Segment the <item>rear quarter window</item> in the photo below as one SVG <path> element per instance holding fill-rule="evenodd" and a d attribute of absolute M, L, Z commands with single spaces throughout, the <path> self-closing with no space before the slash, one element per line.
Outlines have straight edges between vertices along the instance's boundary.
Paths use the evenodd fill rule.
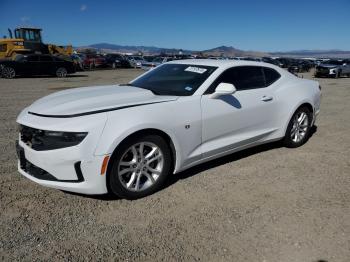
<path fill-rule="evenodd" d="M 265 76 L 265 80 L 266 84 L 264 85 L 268 86 L 272 84 L 278 80 L 281 76 L 277 71 L 271 68 L 264 67 L 263 70 Z"/>

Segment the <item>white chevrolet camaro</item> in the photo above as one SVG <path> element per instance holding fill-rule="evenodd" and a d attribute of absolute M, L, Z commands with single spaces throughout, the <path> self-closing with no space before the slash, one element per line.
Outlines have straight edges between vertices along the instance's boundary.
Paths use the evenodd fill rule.
<path fill-rule="evenodd" d="M 42 185 L 63 190 L 87 194 L 103 194 L 109 192 L 123 198 L 134 199 L 146 196 L 160 189 L 169 175 L 180 172 L 193 166 L 246 148 L 273 141 L 281 140 L 286 147 L 298 147 L 306 142 L 320 109 L 321 89 L 318 82 L 299 78 L 276 66 L 260 62 L 209 60 L 183 60 L 166 63 L 144 74 L 127 84 L 78 88 L 55 93 L 38 100 L 21 112 L 17 120 L 20 126 L 20 133 L 17 147 L 19 172 L 29 179 Z"/>

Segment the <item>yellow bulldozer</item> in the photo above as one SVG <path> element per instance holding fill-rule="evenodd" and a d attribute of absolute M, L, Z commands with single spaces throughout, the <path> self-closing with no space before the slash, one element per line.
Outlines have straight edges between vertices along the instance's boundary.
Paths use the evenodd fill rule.
<path fill-rule="evenodd" d="M 19 27 L 14 30 L 14 35 L 10 29 L 8 29 L 9 33 L 9 38 L 5 37 L 2 39 L 0 39 L 0 59 L 13 59 L 16 55 L 21 54 L 35 53 L 42 54 L 49 54 L 66 56 L 70 56 L 73 52 L 72 46 L 59 46 L 52 44 L 43 44 L 41 34 L 42 29 L 38 28 L 26 27 Z"/>

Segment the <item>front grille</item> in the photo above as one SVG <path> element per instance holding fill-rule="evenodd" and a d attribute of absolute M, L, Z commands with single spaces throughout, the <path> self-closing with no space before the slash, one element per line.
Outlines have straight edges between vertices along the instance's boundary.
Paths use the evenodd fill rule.
<path fill-rule="evenodd" d="M 318 67 L 317 70 L 318 72 L 327 73 L 329 72 L 329 69 L 327 68 L 322 67 Z"/>

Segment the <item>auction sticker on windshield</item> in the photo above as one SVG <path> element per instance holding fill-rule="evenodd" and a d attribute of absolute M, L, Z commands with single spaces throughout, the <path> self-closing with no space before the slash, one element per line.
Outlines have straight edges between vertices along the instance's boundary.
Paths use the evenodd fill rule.
<path fill-rule="evenodd" d="M 198 67 L 190 66 L 186 68 L 185 71 L 192 72 L 200 74 L 202 74 L 207 71 L 207 69 Z"/>

